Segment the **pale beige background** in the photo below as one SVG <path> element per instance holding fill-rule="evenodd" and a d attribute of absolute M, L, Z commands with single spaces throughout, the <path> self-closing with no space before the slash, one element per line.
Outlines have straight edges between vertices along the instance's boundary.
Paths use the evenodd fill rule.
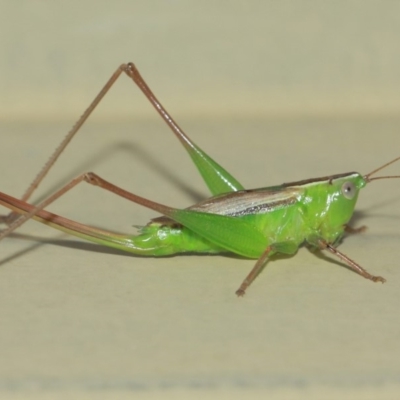
<path fill-rule="evenodd" d="M 400 395 L 399 252 L 400 185 L 397 181 L 376 182 L 362 192 L 354 225 L 368 224 L 367 234 L 346 238 L 340 249 L 372 272 L 387 277 L 385 286 L 365 281 L 338 264 L 301 249 L 295 257 L 272 261 L 242 300 L 233 293 L 254 262 L 231 257 L 183 256 L 163 259 L 139 258 L 78 241 L 32 222 L 1 243 L 0 278 L 0 394 L 2 398 L 115 398 L 148 397 L 217 398 L 266 397 L 273 399 L 369 398 L 392 399 Z M 400 54 L 398 50 L 400 3 L 390 1 L 252 1 L 90 2 L 0 1 L 1 190 L 19 197 L 50 153 L 119 63 L 134 60 L 160 98 L 194 140 L 211 154 L 249 188 L 352 170 L 365 173 L 399 154 Z M 123 78 L 63 156 L 33 200 L 38 199 L 81 171 L 92 170 L 132 191 L 167 204 L 183 207 L 208 194 L 183 150 L 130 82 Z M 153 213 L 84 185 L 49 208 L 53 211 L 80 221 L 125 232 L 134 231 L 133 225 L 146 223 Z M 400 166 L 392 166 L 391 173 L 398 173 Z"/>

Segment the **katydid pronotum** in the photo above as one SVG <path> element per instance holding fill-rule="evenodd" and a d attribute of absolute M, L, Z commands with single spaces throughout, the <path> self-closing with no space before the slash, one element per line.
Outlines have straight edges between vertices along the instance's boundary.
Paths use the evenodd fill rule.
<path fill-rule="evenodd" d="M 132 63 L 127 63 L 119 67 L 61 143 L 20 200 L 0 192 L 0 204 L 13 211 L 9 214 L 1 217 L 0 221 L 9 226 L 0 233 L 0 240 L 31 218 L 72 235 L 97 243 L 143 256 L 163 256 L 187 252 L 204 253 L 231 253 L 257 260 L 254 266 L 235 293 L 241 297 L 271 256 L 278 253 L 292 255 L 303 244 L 315 249 L 330 251 L 360 275 L 375 282 L 385 282 L 384 278 L 372 275 L 336 248 L 345 231 L 350 232 L 360 232 L 364 228 L 354 229 L 347 225 L 353 213 L 360 189 L 373 180 L 391 178 L 400 178 L 400 176 L 371 176 L 399 159 L 399 157 L 365 175 L 353 172 L 288 183 L 276 186 L 252 190 L 247 190 L 229 173 L 189 139 L 158 100 Z M 31 205 L 27 201 L 66 147 L 111 87 L 123 72 L 133 80 L 171 129 L 189 154 L 212 194 L 210 198 L 184 209 L 172 208 L 126 191 L 91 172 L 80 175 L 37 205 Z M 162 216 L 154 218 L 135 235 L 120 234 L 88 226 L 51 213 L 45 210 L 48 205 L 83 181 L 99 187 L 162 214 Z"/>

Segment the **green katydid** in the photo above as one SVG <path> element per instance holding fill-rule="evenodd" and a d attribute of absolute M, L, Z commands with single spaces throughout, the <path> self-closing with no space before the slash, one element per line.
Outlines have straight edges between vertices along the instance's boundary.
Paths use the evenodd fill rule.
<path fill-rule="evenodd" d="M 358 232 L 364 228 L 354 229 L 347 225 L 353 213 L 360 189 L 373 180 L 391 178 L 400 178 L 400 176 L 371 176 L 400 159 L 399 157 L 365 175 L 353 172 L 306 180 L 253 190 L 247 190 L 229 173 L 191 141 L 162 106 L 132 63 L 127 63 L 119 67 L 68 134 L 20 200 L 0 192 L 0 203 L 13 211 L 8 215 L 0 220 L 9 226 L 0 233 L 0 240 L 31 218 L 83 239 L 143 256 L 163 256 L 187 252 L 206 253 L 231 253 L 257 260 L 254 267 L 235 293 L 241 297 L 271 256 L 278 253 L 293 255 L 303 243 L 315 249 L 326 249 L 341 259 L 353 270 L 362 276 L 375 282 L 385 282 L 384 278 L 372 275 L 336 248 L 345 231 Z M 189 154 L 212 194 L 210 198 L 184 209 L 177 209 L 160 204 L 126 191 L 91 172 L 82 174 L 36 206 L 26 202 L 68 144 L 107 92 L 123 72 L 134 81 L 172 130 Z M 45 211 L 47 206 L 82 181 L 98 186 L 136 203 L 154 210 L 163 215 L 153 219 L 135 235 L 116 233 L 88 226 Z"/>

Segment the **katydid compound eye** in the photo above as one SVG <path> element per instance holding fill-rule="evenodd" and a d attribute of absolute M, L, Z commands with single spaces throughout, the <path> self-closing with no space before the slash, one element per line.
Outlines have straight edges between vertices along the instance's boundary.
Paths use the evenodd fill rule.
<path fill-rule="evenodd" d="M 341 190 L 345 198 L 349 199 L 353 199 L 356 193 L 356 188 L 353 182 L 349 181 L 343 184 Z"/>

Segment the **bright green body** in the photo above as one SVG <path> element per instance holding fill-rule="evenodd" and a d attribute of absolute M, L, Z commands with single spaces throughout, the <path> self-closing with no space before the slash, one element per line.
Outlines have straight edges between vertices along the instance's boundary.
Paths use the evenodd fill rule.
<path fill-rule="evenodd" d="M 138 235 L 117 234 L 84 225 L 41 210 L 33 218 L 52 227 L 93 242 L 144 256 L 164 256 L 182 253 L 222 253 L 231 252 L 245 257 L 257 259 L 269 245 L 273 247 L 270 255 L 277 252 L 289 254 L 294 254 L 300 245 L 305 242 L 312 246 L 318 247 L 318 239 L 333 244 L 340 239 L 353 213 L 359 191 L 367 183 L 359 173 L 348 173 L 254 190 L 232 190 L 227 193 L 219 194 L 184 210 L 167 208 L 166 216 L 153 219 L 149 224 L 141 228 Z M 33 207 L 9 196 L 3 194 L 0 203 L 20 213 L 29 212 Z M 350 199 L 342 194 L 342 187 L 347 182 L 352 182 L 355 190 Z M 228 190 L 226 186 L 217 190 Z"/>
<path fill-rule="evenodd" d="M 242 237 L 238 240 L 247 241 L 247 252 L 236 253 L 251 258 L 258 258 L 268 245 L 280 243 L 290 244 L 290 249 L 296 249 L 305 241 L 312 245 L 316 245 L 315 240 L 320 237 L 330 243 L 334 243 L 342 236 L 345 226 L 352 216 L 357 198 L 358 190 L 366 184 L 359 174 L 350 174 L 331 181 L 326 180 L 319 182 L 281 187 L 277 195 L 277 187 L 263 189 L 247 192 L 235 192 L 235 196 L 239 197 L 247 193 L 260 195 L 265 199 L 264 204 L 270 203 L 273 196 L 276 205 L 260 212 L 232 217 L 241 220 L 251 225 L 255 232 L 260 232 L 265 239 L 261 247 L 252 242 L 252 237 Z M 141 229 L 140 235 L 127 239 L 123 249 L 144 255 L 161 256 L 187 252 L 206 253 L 220 253 L 235 250 L 214 243 L 203 236 L 195 233 L 190 229 L 167 218 L 161 218 L 159 223 L 157 218 Z M 226 204 L 231 194 L 210 198 L 207 202 L 214 205 L 215 200 L 225 205 L 223 209 L 218 209 L 218 213 L 226 216 L 235 213 Z M 357 188 L 357 194 L 351 199 L 345 198 L 340 191 L 344 182 L 349 181 L 350 175 Z M 223 223 L 213 227 L 214 230 L 222 230 L 224 236 L 226 228 Z M 189 208 L 192 210 L 207 209 L 211 207 L 201 207 L 197 205 Z M 276 204 L 279 199 L 282 204 Z"/>

